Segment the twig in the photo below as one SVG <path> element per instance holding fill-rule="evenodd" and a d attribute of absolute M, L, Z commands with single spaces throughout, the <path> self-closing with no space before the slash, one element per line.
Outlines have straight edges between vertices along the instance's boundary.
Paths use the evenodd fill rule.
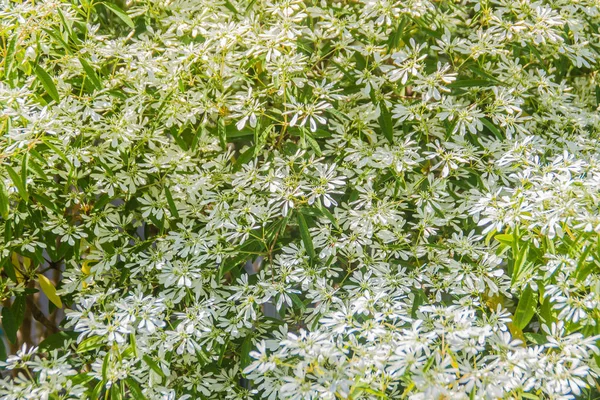
<path fill-rule="evenodd" d="M 33 301 L 31 296 L 26 296 L 26 303 L 30 311 L 32 316 L 52 333 L 56 333 L 60 330 L 49 320 L 48 320 L 41 310 L 37 306 Z"/>

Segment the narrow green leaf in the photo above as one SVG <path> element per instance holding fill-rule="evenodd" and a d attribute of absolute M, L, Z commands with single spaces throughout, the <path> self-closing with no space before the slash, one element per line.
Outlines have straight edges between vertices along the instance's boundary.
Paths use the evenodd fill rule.
<path fill-rule="evenodd" d="M 234 14 L 238 14 L 240 13 L 235 7 L 229 0 L 226 0 L 224 4 L 226 8 L 233 12 Z"/>
<path fill-rule="evenodd" d="M 126 382 L 133 399 L 138 400 L 145 400 L 146 398 L 137 382 L 132 378 L 126 378 L 125 380 Z"/>
<path fill-rule="evenodd" d="M 34 158 L 29 158 L 28 161 L 28 166 L 29 170 L 33 171 L 37 176 L 45 180 L 48 180 L 48 177 L 45 172 L 36 161 L 36 159 Z"/>
<path fill-rule="evenodd" d="M 447 85 L 447 87 L 452 88 L 458 88 L 481 87 L 485 87 L 493 85 L 493 84 L 494 83 L 484 79 L 467 79 L 463 80 L 458 80 L 451 83 Z"/>
<path fill-rule="evenodd" d="M 334 215 L 325 207 L 321 204 L 319 206 L 320 211 L 330 220 L 337 229 L 339 229 L 339 226 L 337 221 Z"/>
<path fill-rule="evenodd" d="M 87 77 L 92 83 L 96 89 L 101 90 L 102 88 L 102 84 L 95 71 L 94 70 L 86 60 L 82 58 L 78 58 L 85 72 Z"/>
<path fill-rule="evenodd" d="M 130 336 L 130 348 L 132 351 L 134 357 L 137 358 L 138 358 L 137 346 L 136 337 L 134 333 L 130 333 L 129 338 Z"/>
<path fill-rule="evenodd" d="M 407 18 L 402 17 L 400 20 L 399 24 L 397 26 L 395 30 L 394 28 L 393 34 L 389 36 L 387 44 L 390 51 L 392 51 L 398 48 L 403 36 L 405 27 L 407 22 Z"/>
<path fill-rule="evenodd" d="M 59 94 L 53 81 L 50 75 L 38 64 L 35 68 L 35 72 L 37 76 L 40 80 L 43 86 L 52 99 L 58 103 L 60 100 Z"/>
<path fill-rule="evenodd" d="M 548 342 L 545 336 L 541 334 L 538 334 L 529 332 L 525 332 L 524 335 L 527 340 L 529 343 L 533 343 L 538 345 L 542 345 Z"/>
<path fill-rule="evenodd" d="M 248 366 L 251 362 L 251 358 L 249 353 L 252 351 L 252 343 L 251 336 L 247 336 L 244 340 L 241 347 L 240 354 L 240 365 L 242 370 Z"/>
<path fill-rule="evenodd" d="M 9 43 L 7 49 L 4 61 L 4 78 L 10 81 L 10 77 L 15 59 L 16 42 L 18 37 L 18 34 L 13 34 L 12 38 Z"/>
<path fill-rule="evenodd" d="M 83 385 L 90 381 L 94 379 L 94 376 L 89 373 L 81 373 L 71 377 L 70 379 L 75 385 L 77 384 L 81 384 Z"/>
<path fill-rule="evenodd" d="M 41 342 L 40 341 L 39 346 L 40 350 L 45 351 L 49 351 L 54 349 L 58 349 L 63 347 L 67 341 L 72 340 L 76 340 L 78 335 L 76 332 L 68 331 L 62 331 L 53 334 L 49 336 Z"/>
<path fill-rule="evenodd" d="M 66 53 L 68 54 L 72 54 L 72 52 L 69 46 L 62 37 L 59 30 L 55 26 L 54 30 L 52 30 L 45 28 L 41 29 L 45 32 L 57 42 L 64 48 Z"/>
<path fill-rule="evenodd" d="M 511 245 L 513 241 L 513 235 L 511 234 L 499 234 L 494 236 L 494 239 L 499 242 L 506 245 Z"/>
<path fill-rule="evenodd" d="M 2 341 L 1 339 L 0 342 L 0 361 L 5 361 L 7 358 L 7 354 L 3 339 Z"/>
<path fill-rule="evenodd" d="M 495 228 L 488 232 L 488 233 L 485 238 L 484 242 L 488 247 L 490 244 L 491 240 L 497 232 Z"/>
<path fill-rule="evenodd" d="M 104 358 L 102 366 L 102 376 L 103 380 L 107 380 L 108 367 L 110 362 L 110 352 L 107 352 Z"/>
<path fill-rule="evenodd" d="M 64 14 L 60 8 L 56 8 L 57 12 L 61 20 L 62 24 L 62 25 L 65 29 L 68 36 L 68 37 L 72 37 L 77 35 L 73 35 L 72 26 L 72 20 L 70 19 L 65 18 Z"/>
<path fill-rule="evenodd" d="M 162 370 L 148 355 L 144 355 L 142 358 L 145 363 L 155 372 L 160 376 L 164 378 L 166 376 L 164 372 Z"/>
<path fill-rule="evenodd" d="M 136 28 L 131 18 L 120 8 L 115 4 L 114 3 L 104 2 L 99 3 L 102 4 L 109 9 L 124 22 L 132 29 Z"/>
<path fill-rule="evenodd" d="M 120 400 L 124 397 L 122 397 L 121 385 L 117 384 L 118 383 L 113 383 L 110 390 L 110 399 L 113 400 Z"/>
<path fill-rule="evenodd" d="M 172 215 L 175 218 L 179 218 L 179 215 L 178 210 L 174 202 L 173 198 L 169 189 L 168 186 L 164 186 L 165 192 L 165 196 L 167 200 L 168 205 Z"/>
<path fill-rule="evenodd" d="M 72 164 L 71 163 L 64 153 L 57 147 L 48 140 L 47 137 L 42 137 L 42 139 L 41 139 L 44 143 L 49 148 L 57 155 L 71 168 L 72 168 Z"/>
<path fill-rule="evenodd" d="M 594 269 L 594 267 L 597 267 L 598 260 L 594 259 L 590 262 L 587 261 L 588 255 L 592 249 L 592 245 L 587 245 L 583 250 L 579 258 L 576 270 L 576 277 L 579 282 L 583 281 Z"/>
<path fill-rule="evenodd" d="M 58 210 L 56 207 L 56 203 L 53 202 L 43 195 L 35 193 L 31 193 L 31 196 L 34 200 L 48 208 L 50 210 L 54 210 L 52 211 L 58 212 Z"/>
<path fill-rule="evenodd" d="M 530 286 L 528 286 L 523 292 L 519 300 L 513 319 L 513 323 L 521 330 L 525 328 L 532 318 L 534 316 L 538 302 L 537 292 L 534 292 Z"/>
<path fill-rule="evenodd" d="M 8 173 L 16 187 L 22 199 L 27 203 L 28 201 L 28 195 L 25 184 L 21 181 L 21 176 L 11 167 L 6 165 L 6 169 Z"/>
<path fill-rule="evenodd" d="M 15 299 L 12 304 L 11 309 L 11 313 L 13 314 L 17 328 L 22 325 L 24 319 L 26 308 L 26 294 L 19 294 Z"/>
<path fill-rule="evenodd" d="M 101 397 L 102 389 L 105 387 L 106 383 L 103 379 L 102 381 L 98 382 L 98 383 L 95 387 L 90 398 L 91 399 L 100 399 Z"/>
<path fill-rule="evenodd" d="M 302 214 L 298 212 L 297 217 L 301 238 L 303 242 L 308 254 L 311 259 L 315 259 L 315 252 L 314 247 L 311 236 L 309 232 L 307 223 L 305 218 Z"/>
<path fill-rule="evenodd" d="M 392 119 L 391 114 L 386 105 L 384 101 L 379 102 L 380 114 L 379 119 L 380 126 L 384 135 L 390 143 L 393 143 L 393 135 L 394 125 Z"/>
<path fill-rule="evenodd" d="M 101 336 L 91 336 L 80 343 L 77 348 L 77 353 L 85 352 L 93 350 L 100 347 L 104 344 L 103 341 L 103 337 Z"/>
<path fill-rule="evenodd" d="M 418 289 L 414 294 L 414 298 L 413 303 L 411 310 L 411 315 L 414 319 L 416 316 L 416 314 L 419 308 L 426 300 L 426 296 L 423 291 L 422 289 Z"/>
<path fill-rule="evenodd" d="M 304 304 L 296 293 L 288 293 L 288 294 L 291 299 L 293 303 L 296 307 L 304 312 L 306 309 L 306 305 Z"/>
<path fill-rule="evenodd" d="M 6 274 L 13 282 L 18 283 L 18 279 L 16 273 L 16 272 L 12 263 L 8 258 L 4 258 L 0 264 L 1 266 L 2 264 L 3 269 Z M 7 223 L 11 223 L 8 220 Z"/>
<path fill-rule="evenodd" d="M 314 150 L 317 156 L 321 156 L 322 152 L 320 147 L 317 141 L 312 137 L 310 133 L 309 134 L 307 129 L 306 131 L 305 138 L 310 147 Z"/>
<path fill-rule="evenodd" d="M 511 285 L 514 285 L 519 279 L 521 275 L 529 269 L 532 265 L 532 263 L 527 263 L 528 256 L 529 252 L 529 247 L 523 247 L 516 256 L 513 252 L 513 257 L 515 257 L 514 262 L 511 273 Z"/>
<path fill-rule="evenodd" d="M 24 187 L 26 192 L 27 192 L 27 184 L 28 172 L 29 158 L 29 154 L 30 153 L 26 152 L 23 157 L 22 162 L 20 173 L 20 179 Z"/>
<path fill-rule="evenodd" d="M 10 308 L 4 306 L 1 313 L 2 319 L 2 323 L 4 330 L 9 341 L 14 344 L 17 342 L 17 332 L 19 328 L 16 322 L 15 317 Z"/>
<path fill-rule="evenodd" d="M 240 170 L 243 165 L 247 163 L 254 158 L 255 154 L 255 146 L 253 146 L 249 148 L 236 159 L 234 170 L 236 171 Z"/>
<path fill-rule="evenodd" d="M 480 118 L 480 120 L 483 124 L 485 126 L 500 140 L 502 140 L 503 136 L 499 129 L 495 126 L 492 122 L 485 118 Z"/>
<path fill-rule="evenodd" d="M 220 143 L 222 148 L 225 149 L 227 136 L 226 127 L 224 118 L 220 117 L 218 120 L 217 125 L 217 131 Z"/>
<path fill-rule="evenodd" d="M 9 199 L 7 190 L 3 179 L 0 179 L 0 216 L 2 216 L 2 218 L 6 219 L 8 218 L 9 210 Z"/>

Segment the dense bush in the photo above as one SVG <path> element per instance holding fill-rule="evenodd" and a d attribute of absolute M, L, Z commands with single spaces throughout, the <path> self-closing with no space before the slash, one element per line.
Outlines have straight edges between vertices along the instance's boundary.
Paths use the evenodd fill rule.
<path fill-rule="evenodd" d="M 0 226 L 2 321 L 7 348 L 0 390 L 1 399 L 382 399 L 596 398 L 598 394 L 600 311 L 600 130 L 599 105 L 600 2 L 592 0 L 346 0 L 338 2 L 301 0 L 142 0 L 129 3 L 92 0 L 0 1 Z M 33 318 L 39 322 L 36 335 L 24 331 Z"/>

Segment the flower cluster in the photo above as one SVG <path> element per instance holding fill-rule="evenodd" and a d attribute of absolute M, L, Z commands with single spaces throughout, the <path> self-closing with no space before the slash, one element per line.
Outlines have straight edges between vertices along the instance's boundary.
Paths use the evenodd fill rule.
<path fill-rule="evenodd" d="M 595 0 L 406 0 L 130 0 L 47 0 L 16 2 L 0 0 L 0 248 L 2 323 L 8 355 L 1 363 L 0 399 L 414 399 L 556 399 L 595 398 L 600 387 L 600 115 L 600 35 L 600 5 Z M 43 323 L 41 342 L 22 340 L 28 315 Z"/>

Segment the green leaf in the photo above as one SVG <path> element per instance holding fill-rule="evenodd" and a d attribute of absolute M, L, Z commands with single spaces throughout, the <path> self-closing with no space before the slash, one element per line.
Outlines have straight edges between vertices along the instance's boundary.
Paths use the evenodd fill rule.
<path fill-rule="evenodd" d="M 78 336 L 78 333 L 71 331 L 63 331 L 52 334 L 46 338 L 46 339 L 39 343 L 40 350 L 45 351 L 50 351 L 54 349 L 59 349 L 63 347 L 67 341 L 72 340 L 76 340 Z"/>
<path fill-rule="evenodd" d="M 12 38 L 8 45 L 6 55 L 4 61 L 4 68 L 5 78 L 10 81 L 10 76 L 12 71 L 12 67 L 15 60 L 16 42 L 19 35 L 13 34 Z"/>
<path fill-rule="evenodd" d="M 92 83 L 96 89 L 101 90 L 102 88 L 102 84 L 93 68 L 90 65 L 85 59 L 81 58 L 79 58 L 79 60 L 85 72 L 87 77 Z"/>
<path fill-rule="evenodd" d="M 55 102 L 60 102 L 59 94 L 53 81 L 51 77 L 40 65 L 36 65 L 35 70 L 36 75 L 37 75 L 46 91 Z"/>
<path fill-rule="evenodd" d="M 110 390 L 110 399 L 113 400 L 120 400 L 124 397 L 122 397 L 122 392 L 120 389 L 120 385 L 116 383 L 113 383 Z"/>
<path fill-rule="evenodd" d="M 0 179 L 0 216 L 2 216 L 2 218 L 6 219 L 8 218 L 9 210 L 9 199 L 7 190 L 3 179 Z"/>
<path fill-rule="evenodd" d="M 72 52 L 69 46 L 62 37 L 60 32 L 58 28 L 56 27 L 55 26 L 54 30 L 43 28 L 41 29 L 45 32 L 57 42 L 64 48 L 66 53 L 68 54 L 72 54 Z"/>
<path fill-rule="evenodd" d="M 6 165 L 6 169 L 9 175 L 16 187 L 22 199 L 27 203 L 28 201 L 28 195 L 27 190 L 25 185 L 21 180 L 21 176 L 11 167 Z"/>
<path fill-rule="evenodd" d="M 534 316 L 538 302 L 538 297 L 536 292 L 528 285 L 522 294 L 519 300 L 513 319 L 513 323 L 521 330 L 525 328 L 532 318 Z"/>
<path fill-rule="evenodd" d="M 494 236 L 494 239 L 499 242 L 503 244 L 509 245 L 509 246 L 513 244 L 514 238 L 512 234 L 499 234 Z"/>
<path fill-rule="evenodd" d="M 579 282 L 583 281 L 594 269 L 597 265 L 598 261 L 595 258 L 590 262 L 587 261 L 588 255 L 592 248 L 591 244 L 584 247 L 584 248 L 579 258 L 576 270 L 576 277 Z"/>
<path fill-rule="evenodd" d="M 160 376 L 163 378 L 166 376 L 162 369 L 147 355 L 144 355 L 142 358 L 145 363 L 155 372 Z"/>
<path fill-rule="evenodd" d="M 110 361 L 110 352 L 107 352 L 105 355 L 102 365 L 102 377 L 105 382 L 107 379 L 108 368 Z"/>
<path fill-rule="evenodd" d="M 4 343 L 4 341 L 0 339 L 0 361 L 5 361 L 7 358 L 7 354 L 6 349 Z"/>
<path fill-rule="evenodd" d="M 126 378 L 125 380 L 126 382 L 133 399 L 138 400 L 145 400 L 146 398 L 137 382 L 132 378 Z"/>
<path fill-rule="evenodd" d="M 49 300 L 59 309 L 63 307 L 62 302 L 60 298 L 57 294 L 56 289 L 54 285 L 47 277 L 42 274 L 38 274 L 38 282 L 42 290 Z"/>
<path fill-rule="evenodd" d="M 315 259 L 315 252 L 314 247 L 311 236 L 309 232 L 307 223 L 305 218 L 302 214 L 298 212 L 297 217 L 301 238 L 303 242 L 308 254 L 311 259 Z"/>
<path fill-rule="evenodd" d="M 529 343 L 533 343 L 538 345 L 542 345 L 548 342 L 545 335 L 528 332 L 525 332 L 524 335 L 525 337 Z"/>
<path fill-rule="evenodd" d="M 9 307 L 3 307 L 1 313 L 2 319 L 2 323 L 6 336 L 11 343 L 16 344 L 17 340 L 17 332 L 19 328 L 16 322 L 14 315 Z"/>
<path fill-rule="evenodd" d="M 414 298 L 413 303 L 411 310 L 411 315 L 414 319 L 416 316 L 416 314 L 419 308 L 427 299 L 422 289 L 418 289 L 414 294 Z"/>
<path fill-rule="evenodd" d="M 24 187 L 26 192 L 27 192 L 27 180 L 28 172 L 29 158 L 29 154 L 30 153 L 26 152 L 23 157 L 22 162 L 20 173 L 21 182 Z"/>
<path fill-rule="evenodd" d="M 298 309 L 299 309 L 304 312 L 306 310 L 306 306 L 299 297 L 296 293 L 288 293 L 288 294 L 292 301 L 294 305 L 298 307 Z"/>
<path fill-rule="evenodd" d="M 249 148 L 236 159 L 234 170 L 236 171 L 240 170 L 243 165 L 247 163 L 254 158 L 256 150 L 255 146 L 253 146 Z"/>
<path fill-rule="evenodd" d="M 226 148 L 227 140 L 227 134 L 225 122 L 224 118 L 220 117 L 217 122 L 217 131 L 221 147 L 224 149 Z"/>
<path fill-rule="evenodd" d="M 104 345 L 103 338 L 102 336 L 91 336 L 80 343 L 77 348 L 77 353 L 85 352 L 93 350 L 100 347 Z"/>
<path fill-rule="evenodd" d="M 369 387 L 364 384 L 361 384 L 353 389 L 352 392 L 353 396 L 351 398 L 355 397 L 361 393 L 368 393 L 376 396 L 380 398 L 387 398 L 386 393 Z"/>
<path fill-rule="evenodd" d="M 337 229 L 339 229 L 339 226 L 337 221 L 334 215 L 325 207 L 321 204 L 319 206 L 320 211 L 330 220 Z"/>
<path fill-rule="evenodd" d="M 44 171 L 38 164 L 35 160 L 35 158 L 32 158 L 28 159 L 28 168 L 38 175 L 41 179 L 48 180 L 48 177 Z"/>
<path fill-rule="evenodd" d="M 85 384 L 95 378 L 89 373 L 81 373 L 71 377 L 70 379 L 75 385 L 80 384 Z"/>
<path fill-rule="evenodd" d="M 529 247 L 523 247 L 519 252 L 515 258 L 511 274 L 511 285 L 513 285 L 518 281 L 520 277 L 533 267 L 533 263 L 527 262 L 529 251 Z"/>
<path fill-rule="evenodd" d="M 407 18 L 402 17 L 398 25 L 394 30 L 392 35 L 389 36 L 387 44 L 390 51 L 392 51 L 398 48 L 402 39 L 407 21 Z"/>
<path fill-rule="evenodd" d="M 11 313 L 13 314 L 17 328 L 22 325 L 24 319 L 26 308 L 26 294 L 21 294 L 16 297 L 12 304 L 11 309 Z"/>
<path fill-rule="evenodd" d="M 101 396 L 100 395 L 102 391 L 103 387 L 104 388 L 106 384 L 107 383 L 103 380 L 99 382 L 98 383 L 95 387 L 90 398 L 93 399 L 100 399 Z"/>
<path fill-rule="evenodd" d="M 393 136 L 394 124 L 392 120 L 391 114 L 386 105 L 384 101 L 379 102 L 380 114 L 378 120 L 381 128 L 384 135 L 390 143 L 393 143 Z"/>
<path fill-rule="evenodd" d="M 499 140 L 503 140 L 503 136 L 499 129 L 495 126 L 492 122 L 485 118 L 480 118 L 480 120 L 484 126 L 486 126 Z"/>
<path fill-rule="evenodd" d="M 251 358 L 249 353 L 252 351 L 252 337 L 247 335 L 242 344 L 240 352 L 240 365 L 242 370 L 248 366 L 251 362 Z"/>
<path fill-rule="evenodd" d="M 43 195 L 35 193 L 31 193 L 32 198 L 49 209 L 58 212 L 58 210 L 56 207 L 56 203 L 52 201 Z"/>
<path fill-rule="evenodd" d="M 308 130 L 305 130 L 306 134 L 304 136 L 306 140 L 306 141 L 309 145 L 315 152 L 317 156 L 321 156 L 322 152 L 320 147 L 317 141 L 312 137 L 310 133 L 308 133 Z"/>
<path fill-rule="evenodd" d="M 49 141 L 48 137 L 42 137 L 42 139 L 41 139 L 44 143 L 49 148 L 57 155 L 71 168 L 73 167 L 70 161 L 62 151 L 57 147 Z"/>
<path fill-rule="evenodd" d="M 137 358 L 138 358 L 137 346 L 136 337 L 134 333 L 130 333 L 129 335 L 130 341 L 130 345 L 129 350 L 130 348 L 132 352 L 134 357 Z"/>
<path fill-rule="evenodd" d="M 136 28 L 131 18 L 120 8 L 115 4 L 114 3 L 104 2 L 99 3 L 102 4 L 109 9 L 132 29 Z"/>
<path fill-rule="evenodd" d="M 4 258 L 0 264 L 3 268 L 3 269 L 6 274 L 13 282 L 18 283 L 18 280 L 15 269 L 12 263 L 8 258 Z M 8 220 L 7 223 L 11 223 Z"/>
<path fill-rule="evenodd" d="M 169 189 L 165 184 L 164 190 L 165 188 L 165 196 L 167 200 L 168 205 L 172 215 L 175 218 L 179 218 L 179 215 L 178 210 L 174 202 L 173 198 Z"/>
<path fill-rule="evenodd" d="M 497 232 L 495 228 L 488 232 L 488 233 L 485 238 L 484 242 L 488 247 L 491 241 L 491 240 Z"/>
<path fill-rule="evenodd" d="M 458 80 L 447 85 L 446 86 L 450 88 L 459 88 L 480 87 L 484 87 L 493 85 L 493 82 L 487 81 L 489 80 L 479 79 L 467 79 L 465 80 Z"/>

